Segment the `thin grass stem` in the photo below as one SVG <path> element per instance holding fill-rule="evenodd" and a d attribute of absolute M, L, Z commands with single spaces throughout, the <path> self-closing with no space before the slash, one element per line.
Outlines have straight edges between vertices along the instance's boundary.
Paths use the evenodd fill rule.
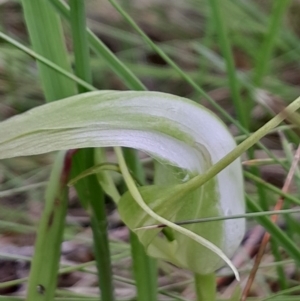
<path fill-rule="evenodd" d="M 97 180 L 96 175 L 91 175 L 84 178 L 79 182 L 75 186 L 82 204 L 85 208 L 91 207 L 91 225 L 93 233 L 94 249 L 98 274 L 98 284 L 101 294 L 101 300 L 106 301 L 114 301 L 114 290 L 113 285 L 111 259 L 107 232 L 108 224 L 105 208 L 104 198 L 104 194 Z M 75 70 L 78 77 L 91 84 L 92 79 L 89 61 L 90 61 L 89 52 L 86 29 L 85 2 L 81 0 L 71 0 L 70 5 L 71 9 L 70 20 L 72 32 L 74 53 L 75 53 Z M 94 155 L 94 149 L 83 149 L 78 151 L 74 158 L 73 175 L 75 178 L 85 170 L 91 167 L 95 164 Z M 78 87 L 80 94 L 89 90 L 81 86 Z"/>
<path fill-rule="evenodd" d="M 288 209 L 276 210 L 268 211 L 256 212 L 248 213 L 237 215 L 226 216 L 212 217 L 197 219 L 181 221 L 174 221 L 175 224 L 180 225 L 185 225 L 197 223 L 203 223 L 216 221 L 227 220 L 245 218 L 253 218 L 261 216 L 283 215 L 290 214 L 295 214 L 300 212 L 300 208 L 296 208 L 294 209 Z M 160 224 L 156 225 L 151 225 L 138 228 L 135 229 L 135 231 L 149 229 L 153 229 L 166 227 L 167 226 L 163 224 Z"/>
<path fill-rule="evenodd" d="M 45 57 L 65 70 L 71 71 L 64 42 L 62 29 L 61 27 L 60 20 L 51 6 L 47 1 L 33 0 L 22 0 L 24 14 L 31 42 L 34 50 L 39 54 Z M 66 78 L 56 71 L 55 71 L 44 64 L 38 62 L 38 66 L 42 80 L 43 88 L 47 102 L 67 97 L 76 94 L 76 89 L 72 80 Z"/>
<path fill-rule="evenodd" d="M 31 267 L 26 300 L 47 301 L 53 300 L 56 287 L 57 275 L 60 258 L 60 245 L 63 237 L 64 227 L 64 223 L 67 207 L 67 194 L 68 190 L 66 184 L 67 177 L 69 172 L 66 168 L 67 164 L 65 161 L 65 153 L 60 153 L 54 164 L 46 192 L 45 201 L 45 207 L 41 217 L 35 245 L 35 251 Z"/>
<path fill-rule="evenodd" d="M 236 112 L 237 118 L 242 126 L 246 128 L 248 127 L 248 122 L 249 116 L 245 113 L 248 111 L 245 103 L 243 103 L 241 97 L 240 92 L 239 81 L 236 75 L 236 70 L 233 55 L 231 49 L 230 42 L 228 37 L 226 25 L 223 19 L 222 13 L 221 11 L 220 0 L 208 0 L 211 8 L 212 14 L 211 18 L 214 20 L 216 29 L 219 37 L 219 43 L 225 59 L 227 70 L 228 80 L 233 102 Z"/>
<path fill-rule="evenodd" d="M 254 82 L 256 86 L 260 86 L 262 82 L 263 78 L 267 72 L 269 67 L 269 62 L 272 54 L 276 39 L 277 35 L 278 35 L 281 24 L 282 19 L 287 8 L 291 1 L 289 0 L 283 0 L 279 1 L 273 1 L 273 9 L 271 15 L 268 29 L 261 49 L 258 53 L 257 61 L 255 71 Z"/>

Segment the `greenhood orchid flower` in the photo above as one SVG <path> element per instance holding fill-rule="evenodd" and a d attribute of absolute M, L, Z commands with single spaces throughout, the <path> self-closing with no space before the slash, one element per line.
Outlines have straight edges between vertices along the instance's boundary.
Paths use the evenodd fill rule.
<path fill-rule="evenodd" d="M 235 148 L 236 144 L 226 126 L 209 110 L 189 100 L 172 95 L 155 92 L 98 91 L 79 95 L 40 106 L 20 115 L 0 123 L 0 159 L 39 154 L 53 151 L 77 148 L 118 146 L 135 148 L 148 154 L 155 159 L 155 185 L 142 187 L 139 190 L 147 206 L 158 215 L 170 221 L 179 221 L 214 216 L 227 216 L 245 213 L 243 181 L 240 159 L 236 160 L 222 170 L 218 175 L 195 190 L 191 191 L 184 189 L 186 183 L 194 177 L 203 174 L 213 165 Z M 198 243 L 193 239 L 171 228 L 164 230 L 160 229 L 151 230 L 138 230 L 137 235 L 149 254 L 200 274 L 212 273 L 225 263 L 212 249 Z M 187 225 L 185 228 L 209 241 L 221 250 L 227 257 L 231 257 L 238 247 L 243 237 L 245 229 L 245 219 L 234 219 L 207 223 Z M 138 205 L 130 193 L 126 193 L 118 203 L 119 210 L 122 220 L 133 230 L 140 227 L 157 223 L 157 221 Z"/>

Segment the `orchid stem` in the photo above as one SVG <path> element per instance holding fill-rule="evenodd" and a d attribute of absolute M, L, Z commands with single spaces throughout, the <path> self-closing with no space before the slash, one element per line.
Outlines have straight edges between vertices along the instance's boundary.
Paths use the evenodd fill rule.
<path fill-rule="evenodd" d="M 213 273 L 211 274 L 204 275 L 196 274 L 194 276 L 195 287 L 196 295 L 196 300 L 199 301 L 215 301 L 216 299 L 216 283 L 215 274 Z"/>

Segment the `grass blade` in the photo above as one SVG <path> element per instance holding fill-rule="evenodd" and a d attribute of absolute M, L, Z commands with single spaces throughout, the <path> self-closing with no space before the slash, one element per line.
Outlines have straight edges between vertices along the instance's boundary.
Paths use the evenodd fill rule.
<path fill-rule="evenodd" d="M 90 84 L 92 83 L 92 79 L 89 61 L 90 60 L 86 29 L 85 8 L 85 2 L 79 0 L 75 0 L 70 2 L 70 20 L 72 33 L 74 54 L 75 54 L 75 73 L 77 76 Z M 90 90 L 79 85 L 78 90 L 81 94 Z"/>
<path fill-rule="evenodd" d="M 93 233 L 94 251 L 96 260 L 96 264 L 98 272 L 98 284 L 101 294 L 101 300 L 106 301 L 114 301 L 114 292 L 112 274 L 111 259 L 107 231 L 108 223 L 106 215 L 104 199 L 104 194 L 97 180 L 96 175 L 92 175 L 79 181 L 75 186 L 82 204 L 85 207 L 91 207 L 91 225 Z M 81 0 L 74 0 L 70 2 L 71 8 L 70 20 L 73 40 L 73 45 L 75 56 L 75 67 L 76 75 L 90 84 L 92 79 L 89 61 L 90 59 L 87 39 L 85 15 L 85 2 Z M 94 155 L 95 149 L 83 149 L 78 151 L 74 158 L 74 163 L 72 173 L 75 178 L 78 175 L 95 164 Z M 78 86 L 79 92 L 83 93 L 89 90 L 84 87 Z"/>
<path fill-rule="evenodd" d="M 62 68 L 57 64 L 43 56 L 32 50 L 15 40 L 5 34 L 1 32 L 0 33 L 0 38 L 24 52 L 35 59 L 42 64 L 56 71 L 63 76 L 78 84 L 78 86 L 85 88 L 88 91 L 93 91 L 97 89 L 95 87 L 76 76 L 72 73 Z"/>
<path fill-rule="evenodd" d="M 50 4 L 46 1 L 34 0 L 22 0 L 23 6 L 24 14 L 32 45 L 34 50 L 67 71 L 71 70 L 67 59 L 67 54 L 64 43 L 62 29 L 58 18 Z M 45 64 L 38 63 L 38 67 L 41 74 L 43 88 L 47 101 L 51 101 L 66 97 L 73 95 L 76 91 L 74 83 L 69 79 L 66 78 L 59 73 L 44 65 Z M 46 32 L 49 27 L 50 31 Z"/>
<path fill-rule="evenodd" d="M 254 80 L 254 83 L 258 86 L 260 86 L 262 82 L 264 76 L 267 72 L 269 66 L 269 62 L 272 54 L 275 41 L 280 29 L 281 21 L 286 10 L 291 1 L 289 0 L 283 0 L 279 1 L 273 1 L 273 10 L 270 19 L 269 27 L 263 44 L 258 54 Z"/>
<path fill-rule="evenodd" d="M 45 198 L 45 207 L 41 219 L 37 235 L 37 239 L 35 245 L 35 251 L 31 268 L 26 301 L 36 300 L 37 301 L 48 301 L 53 300 L 56 288 L 57 274 L 59 266 L 60 254 L 60 245 L 63 237 L 64 227 L 64 223 L 67 207 L 67 194 L 68 190 L 66 185 L 70 166 L 70 156 L 65 158 L 65 153 L 63 152 L 56 158 L 47 188 Z"/>
<path fill-rule="evenodd" d="M 224 23 L 220 5 L 220 0 L 209 0 L 208 2 L 210 3 L 212 14 L 211 18 L 215 20 L 215 26 L 217 30 L 219 37 L 219 43 L 225 59 L 227 68 L 228 79 L 232 97 L 234 106 L 236 111 L 237 117 L 241 125 L 247 128 L 249 116 L 245 116 L 247 111 L 245 105 L 242 101 L 241 97 L 240 92 L 239 82 L 237 78 L 234 60 L 231 49 L 229 40 L 228 35 L 226 31 L 226 24 Z"/>

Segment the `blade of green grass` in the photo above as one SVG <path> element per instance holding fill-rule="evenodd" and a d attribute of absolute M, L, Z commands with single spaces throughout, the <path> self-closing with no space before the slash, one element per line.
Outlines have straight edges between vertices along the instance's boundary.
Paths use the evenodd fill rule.
<path fill-rule="evenodd" d="M 242 126 L 246 128 L 248 127 L 248 121 L 249 117 L 247 113 L 247 108 L 246 104 L 242 101 L 241 97 L 240 92 L 239 82 L 236 75 L 236 70 L 233 56 L 228 36 L 227 31 L 226 25 L 223 19 L 220 4 L 220 0 L 208 0 L 211 8 L 212 14 L 211 18 L 214 20 L 216 29 L 219 37 L 219 44 L 224 56 L 227 68 L 227 74 L 233 102 L 236 112 L 237 118 Z"/>
<path fill-rule="evenodd" d="M 270 190 L 270 191 L 274 192 L 280 196 L 284 197 L 287 201 L 294 203 L 292 204 L 300 205 L 300 200 L 296 197 L 288 193 L 283 192 L 282 190 L 258 177 L 249 172 L 245 171 L 244 172 L 244 176 L 249 179 L 254 181 L 254 182 L 262 184 L 265 188 Z"/>
<path fill-rule="evenodd" d="M 72 34 L 73 48 L 74 53 L 75 57 L 75 74 L 80 78 L 90 84 L 92 83 L 92 79 L 90 67 L 90 59 L 88 43 L 86 28 L 86 22 L 85 3 L 79 0 L 75 0 L 70 2 L 70 21 Z M 90 90 L 79 85 L 78 88 L 79 93 L 84 93 Z"/>
<path fill-rule="evenodd" d="M 71 70 L 67 59 L 66 58 L 66 51 L 64 43 L 62 29 L 58 18 L 50 4 L 46 1 L 32 0 L 22 0 L 23 6 L 24 14 L 32 45 L 34 50 L 67 71 Z M 38 62 L 38 66 L 42 79 L 42 83 L 47 101 L 51 101 L 74 95 L 76 91 L 74 83 L 57 72 L 45 65 Z M 47 27 L 52 30 L 48 33 L 46 31 Z M 45 32 L 45 34 L 41 34 L 41 30 Z M 62 54 L 65 54 L 65 58 Z"/>
<path fill-rule="evenodd" d="M 283 297 L 281 298 L 279 297 L 285 294 L 293 293 L 298 292 L 300 291 L 300 285 L 297 285 L 297 286 L 283 290 L 272 295 L 262 299 L 261 301 L 271 300 L 273 299 L 277 301 L 285 301 L 294 300 L 296 301 L 299 297 L 300 296 L 291 296 L 289 299 L 288 297 L 284 298 Z M 295 299 L 293 298 L 295 297 Z M 277 298 L 278 297 L 280 298 Z"/>
<path fill-rule="evenodd" d="M 5 34 L 1 32 L 0 33 L 0 38 L 1 38 L 7 42 L 21 50 L 37 60 L 39 62 L 44 65 L 49 67 L 49 68 L 54 70 L 61 74 L 61 75 L 74 82 L 81 86 L 89 91 L 93 91 L 97 89 L 95 87 L 76 76 L 72 73 L 61 67 L 57 64 L 43 56 L 23 45 L 17 41 L 11 38 Z"/>
<path fill-rule="evenodd" d="M 94 249 L 98 274 L 98 284 L 101 294 L 101 300 L 106 301 L 114 301 L 114 291 L 112 277 L 111 259 L 107 231 L 108 223 L 105 210 L 104 195 L 95 175 L 92 175 L 79 181 L 75 186 L 80 199 L 84 207 L 91 207 L 91 224 L 93 233 Z M 86 29 L 85 2 L 81 0 L 72 0 L 70 3 L 71 10 L 70 19 L 75 57 L 75 71 L 77 76 L 90 84 L 92 80 L 89 59 L 89 52 Z M 72 176 L 76 177 L 80 173 L 94 165 L 94 149 L 84 149 L 79 151 L 74 157 L 74 163 L 72 172 Z M 88 91 L 85 87 L 79 86 L 78 88 L 81 93 Z"/>
<path fill-rule="evenodd" d="M 262 46 L 257 56 L 257 61 L 255 70 L 254 74 L 254 82 L 256 86 L 260 86 L 262 82 L 264 76 L 267 72 L 269 67 L 269 62 L 272 54 L 276 39 L 277 35 L 278 35 L 284 13 L 285 13 L 287 8 L 291 1 L 289 0 L 283 0 L 279 1 L 273 1 L 273 9 L 270 18 L 269 27 L 265 38 Z"/>
<path fill-rule="evenodd" d="M 214 25 L 215 25 L 211 16 L 211 10 L 210 10 L 207 17 L 205 25 L 204 36 L 201 42 L 204 45 L 208 48 L 210 47 L 208 46 L 212 46 L 213 40 L 214 29 Z M 207 64 L 207 60 L 202 56 L 200 56 L 199 59 L 199 85 L 202 86 L 205 84 L 206 77 L 207 77 L 210 66 L 211 65 Z M 170 52 L 169 55 L 171 54 Z"/>
<path fill-rule="evenodd" d="M 281 210 L 265 211 L 248 213 L 237 215 L 226 216 L 218 217 L 211 217 L 198 219 L 182 221 L 174 221 L 175 224 L 180 225 L 186 225 L 196 223 L 202 223 L 216 221 L 227 220 L 231 219 L 248 218 L 253 218 L 261 216 L 280 215 L 291 214 L 300 212 L 300 209 L 283 209 Z M 137 231 L 139 230 L 152 229 L 166 227 L 166 225 L 160 224 L 158 225 L 151 225 L 138 228 L 134 229 Z"/>
<path fill-rule="evenodd" d="M 47 182 L 41 182 L 39 183 L 31 184 L 20 187 L 10 189 L 2 191 L 0 191 L 0 197 L 6 197 L 11 196 L 20 192 L 23 192 L 46 186 Z"/>
<path fill-rule="evenodd" d="M 57 273 L 59 265 L 60 253 L 60 246 L 63 236 L 65 215 L 66 215 L 68 195 L 67 182 L 70 165 L 70 156 L 69 158 L 62 152 L 57 158 L 53 167 L 48 186 L 47 187 L 45 199 L 45 207 L 41 219 L 37 235 L 37 239 L 35 245 L 35 251 L 31 266 L 29 284 L 28 282 L 27 301 L 36 300 L 36 301 L 53 300 L 56 287 Z"/>

